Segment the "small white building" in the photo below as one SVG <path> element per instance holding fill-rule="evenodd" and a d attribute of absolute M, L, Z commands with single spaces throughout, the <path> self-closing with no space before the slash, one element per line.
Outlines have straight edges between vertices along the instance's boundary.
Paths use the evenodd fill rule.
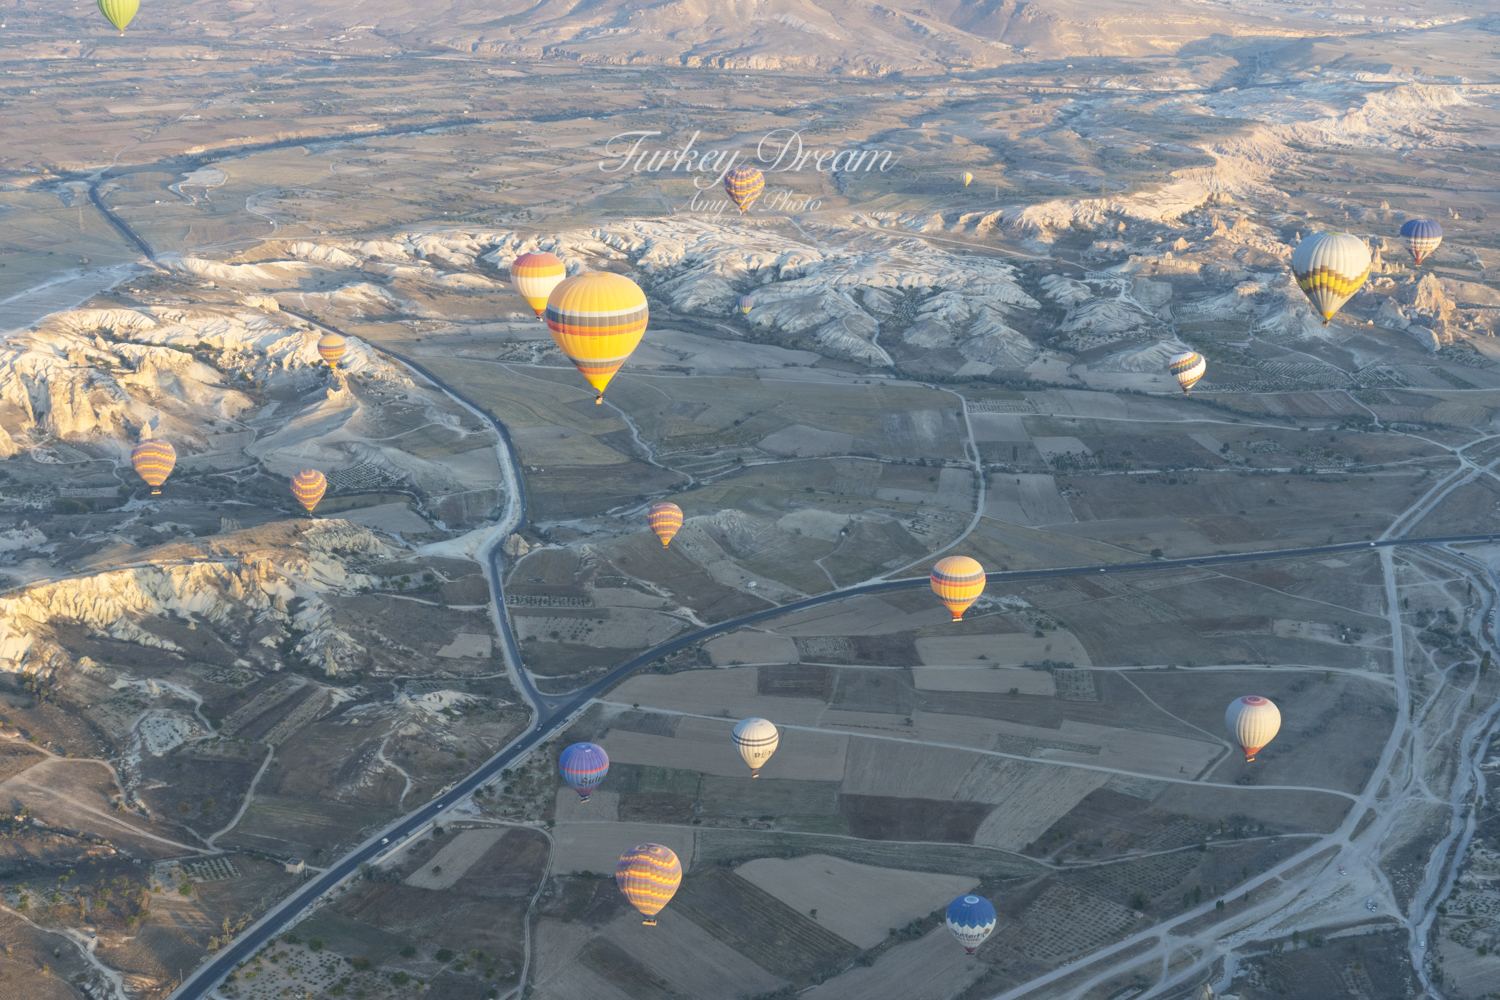
<path fill-rule="evenodd" d="M 287 873 L 296 874 L 301 874 L 305 869 L 305 860 L 297 858 L 294 858 L 284 861 L 284 869 Z"/>

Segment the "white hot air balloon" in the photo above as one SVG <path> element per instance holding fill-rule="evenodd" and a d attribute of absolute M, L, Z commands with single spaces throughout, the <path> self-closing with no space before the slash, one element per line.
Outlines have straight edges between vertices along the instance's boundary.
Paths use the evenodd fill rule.
<path fill-rule="evenodd" d="M 1326 327 L 1335 313 L 1362 287 L 1368 276 L 1371 264 L 1370 249 L 1362 240 L 1346 233 L 1320 232 L 1300 241 L 1292 256 L 1291 268 L 1299 286 L 1322 318 Z"/>
<path fill-rule="evenodd" d="M 1267 698 L 1255 694 L 1235 699 L 1228 707 L 1225 716 L 1226 725 L 1233 739 L 1242 747 L 1247 762 L 1254 760 L 1257 753 L 1277 735 L 1281 724 L 1281 715 L 1276 705 Z"/>
<path fill-rule="evenodd" d="M 751 769 L 753 777 L 759 777 L 759 772 L 775 751 L 779 743 L 779 732 L 774 724 L 764 718 L 748 718 L 741 721 L 734 727 L 732 738 L 734 745 Z"/>

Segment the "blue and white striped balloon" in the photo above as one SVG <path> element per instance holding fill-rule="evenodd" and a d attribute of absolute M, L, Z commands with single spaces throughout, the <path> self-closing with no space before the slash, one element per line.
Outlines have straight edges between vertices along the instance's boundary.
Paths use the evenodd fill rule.
<path fill-rule="evenodd" d="M 591 742 L 583 742 L 571 745 L 562 751 L 559 760 L 559 769 L 563 780 L 580 794 L 582 801 L 588 801 L 591 792 L 601 784 L 608 772 L 609 762 L 607 754 L 603 748 Z"/>
<path fill-rule="evenodd" d="M 951 932 L 965 948 L 967 954 L 973 955 L 977 948 L 988 938 L 995 928 L 997 919 L 996 910 L 989 900 L 976 895 L 964 895 L 956 898 L 949 904 L 946 913 L 946 923 Z"/>
<path fill-rule="evenodd" d="M 1430 219 L 1412 219 L 1403 224 L 1400 230 L 1400 235 L 1405 246 L 1418 265 L 1439 246 L 1443 238 L 1443 232 L 1439 223 Z"/>

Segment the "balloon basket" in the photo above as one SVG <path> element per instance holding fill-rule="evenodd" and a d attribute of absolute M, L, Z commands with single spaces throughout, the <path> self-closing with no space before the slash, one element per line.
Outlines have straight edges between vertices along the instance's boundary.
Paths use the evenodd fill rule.
<path fill-rule="evenodd" d="M 966 954 L 971 956 L 975 954 L 975 949 L 971 948 L 965 948 Z"/>
<path fill-rule="evenodd" d="M 653 927 L 657 926 L 657 921 L 654 919 L 646 919 L 641 922 L 643 926 Z"/>
<path fill-rule="evenodd" d="M 962 621 L 962 615 L 955 615 L 951 620 L 956 623 Z"/>
<path fill-rule="evenodd" d="M 158 489 L 152 489 L 150 495 L 155 496 L 160 495 L 161 491 Z"/>
<path fill-rule="evenodd" d="M 752 779 L 760 778 L 760 773 L 758 769 L 754 769 L 751 774 Z"/>
<path fill-rule="evenodd" d="M 580 802 L 588 802 L 591 797 L 587 794 L 583 794 L 580 798 Z"/>
<path fill-rule="evenodd" d="M 602 391 L 596 395 L 595 404 L 602 404 L 603 400 Z"/>

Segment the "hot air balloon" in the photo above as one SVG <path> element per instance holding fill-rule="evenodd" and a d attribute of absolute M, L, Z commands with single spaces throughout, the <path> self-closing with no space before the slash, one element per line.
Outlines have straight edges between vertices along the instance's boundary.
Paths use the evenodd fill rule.
<path fill-rule="evenodd" d="M 336 333 L 329 332 L 324 334 L 317 342 L 317 350 L 322 359 L 332 368 L 336 369 L 346 350 L 346 338 Z"/>
<path fill-rule="evenodd" d="M 609 762 L 607 754 L 603 748 L 591 742 L 584 742 L 567 746 L 559 756 L 559 770 L 564 781 L 579 793 L 583 802 L 589 801 L 591 792 L 601 784 L 608 772 Z"/>
<path fill-rule="evenodd" d="M 1437 249 L 1443 239 L 1443 232 L 1439 223 L 1430 219 L 1412 219 L 1403 224 L 1400 230 L 1400 235 L 1404 244 L 1416 263 L 1420 266 L 1425 258 Z"/>
<path fill-rule="evenodd" d="M 739 310 L 743 315 L 748 315 L 754 307 L 754 300 L 752 296 L 746 295 L 739 298 L 737 304 Z"/>
<path fill-rule="evenodd" d="M 653 505 L 648 512 L 648 524 L 659 539 L 664 547 L 668 546 L 674 536 L 683 525 L 684 517 L 682 510 L 676 504 L 668 502 L 660 502 Z"/>
<path fill-rule="evenodd" d="M 1324 318 L 1323 325 L 1327 326 L 1333 316 L 1364 283 L 1368 275 L 1371 261 L 1370 250 L 1363 241 L 1348 233 L 1314 233 L 1298 244 L 1292 256 L 1291 267 L 1298 284 L 1316 309 Z"/>
<path fill-rule="evenodd" d="M 938 560 L 931 573 L 931 588 L 953 615 L 953 622 L 961 620 L 963 613 L 983 592 L 986 580 L 984 568 L 974 559 L 963 556 L 954 556 Z"/>
<path fill-rule="evenodd" d="M 775 752 L 779 743 L 779 732 L 774 724 L 763 718 L 746 718 L 735 725 L 732 735 L 733 743 L 745 761 L 752 769 L 751 778 L 758 778 L 760 770 Z"/>
<path fill-rule="evenodd" d="M 151 495 L 159 495 L 161 486 L 170 475 L 175 465 L 176 455 L 175 449 L 168 441 L 158 438 L 141 440 L 132 450 L 131 461 L 134 470 L 151 488 Z"/>
<path fill-rule="evenodd" d="M 547 302 L 545 314 L 548 327 L 557 345 L 597 391 L 595 403 L 602 403 L 604 389 L 641 340 L 647 325 L 649 312 L 645 295 L 632 280 L 611 272 L 586 272 L 563 280 L 552 292 Z"/>
<path fill-rule="evenodd" d="M 291 479 L 291 492 L 298 502 L 302 504 L 308 513 L 311 514 L 326 492 L 327 480 L 322 472 L 308 469 L 299 472 Z"/>
<path fill-rule="evenodd" d="M 763 192 L 765 182 L 763 174 L 756 168 L 748 165 L 735 168 L 727 173 L 724 180 L 724 188 L 743 215 L 751 203 Z"/>
<path fill-rule="evenodd" d="M 510 278 L 512 283 L 535 312 L 539 320 L 544 320 L 548 299 L 552 292 L 566 277 L 566 268 L 563 262 L 553 254 L 545 252 L 534 252 L 520 255 L 510 265 Z"/>
<path fill-rule="evenodd" d="M 972 173 L 965 171 L 961 176 L 965 189 L 970 185 L 974 178 Z"/>
<path fill-rule="evenodd" d="M 990 901 L 982 897 L 970 894 L 957 897 L 949 905 L 946 912 L 946 922 L 950 931 L 964 947 L 967 954 L 972 955 L 983 941 L 993 932 L 997 921 L 996 911 Z"/>
<path fill-rule="evenodd" d="M 1206 360 L 1195 351 L 1186 351 L 1174 355 L 1168 361 L 1168 372 L 1175 377 L 1182 388 L 1184 395 L 1188 395 L 1189 391 L 1204 375 L 1206 368 Z"/>
<path fill-rule="evenodd" d="M 616 878 L 618 886 L 629 902 L 647 918 L 641 922 L 646 926 L 656 926 L 655 917 L 670 901 L 680 885 L 682 877 L 681 862 L 672 850 L 660 844 L 644 843 L 636 846 L 622 855 L 617 865 Z"/>
<path fill-rule="evenodd" d="M 138 11 L 139 7 L 139 0 L 97 0 L 98 9 L 123 36 L 126 28 Z"/>
<path fill-rule="evenodd" d="M 1257 753 L 1275 737 L 1280 728 L 1281 716 L 1277 706 L 1268 699 L 1257 695 L 1249 695 L 1237 699 L 1230 704 L 1225 715 L 1226 725 L 1233 739 L 1242 746 L 1247 762 L 1254 760 Z"/>

